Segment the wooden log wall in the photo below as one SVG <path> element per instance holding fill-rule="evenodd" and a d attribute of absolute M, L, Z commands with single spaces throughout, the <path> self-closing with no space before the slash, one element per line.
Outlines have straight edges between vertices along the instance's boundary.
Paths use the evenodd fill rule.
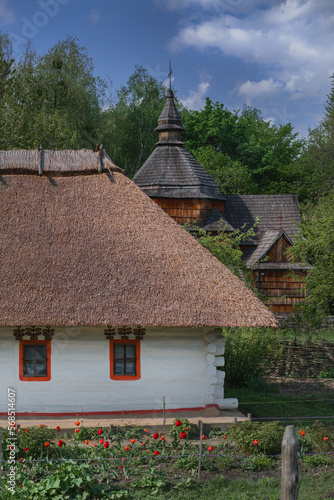
<path fill-rule="evenodd" d="M 194 224 L 196 223 L 200 226 L 206 221 L 213 207 L 216 207 L 223 214 L 225 210 L 225 201 L 219 201 L 206 199 L 166 198 L 152 198 L 164 211 L 178 223 L 181 225 L 188 223 L 189 224 Z"/>
<path fill-rule="evenodd" d="M 306 287 L 305 280 L 307 275 L 307 271 L 294 271 L 294 273 L 288 270 L 257 270 L 253 272 L 253 277 L 256 287 L 265 297 L 264 301 L 273 313 L 285 313 L 292 314 L 294 311 L 294 307 L 300 305 L 306 296 Z"/>

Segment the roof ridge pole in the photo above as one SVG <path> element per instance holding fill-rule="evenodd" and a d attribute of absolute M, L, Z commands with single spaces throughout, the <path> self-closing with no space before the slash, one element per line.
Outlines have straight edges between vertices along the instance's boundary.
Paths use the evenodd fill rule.
<path fill-rule="evenodd" d="M 98 172 L 101 173 L 103 172 L 103 152 L 102 143 L 99 148 L 99 159 L 98 168 Z"/>
<path fill-rule="evenodd" d="M 41 176 L 43 175 L 44 159 L 44 151 L 42 145 L 43 144 L 40 144 L 39 149 L 40 155 L 40 159 L 38 171 L 39 176 Z"/>

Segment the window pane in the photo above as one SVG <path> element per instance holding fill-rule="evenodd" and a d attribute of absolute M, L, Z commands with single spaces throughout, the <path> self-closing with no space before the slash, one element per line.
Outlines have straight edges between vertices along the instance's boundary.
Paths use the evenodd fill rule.
<path fill-rule="evenodd" d="M 46 345 L 36 345 L 35 348 L 36 356 L 36 360 L 46 360 Z"/>
<path fill-rule="evenodd" d="M 116 361 L 115 359 L 114 364 L 114 375 L 124 375 L 124 365 L 123 361 Z"/>
<path fill-rule="evenodd" d="M 126 375 L 136 375 L 136 365 L 135 361 L 127 361 L 126 364 Z"/>
<path fill-rule="evenodd" d="M 120 344 L 114 344 L 114 357 L 117 359 L 124 359 L 124 345 Z"/>
<path fill-rule="evenodd" d="M 126 358 L 129 359 L 135 359 L 136 355 L 136 346 L 132 344 L 128 344 L 127 346 L 126 344 Z"/>
<path fill-rule="evenodd" d="M 34 359 L 35 347 L 36 346 L 30 345 L 24 345 L 23 348 L 23 356 L 25 360 L 32 360 Z"/>
<path fill-rule="evenodd" d="M 29 362 L 25 361 L 23 365 L 23 375 L 26 376 L 34 376 L 34 364 L 33 362 Z"/>
<path fill-rule="evenodd" d="M 46 364 L 45 362 L 37 362 L 36 365 L 36 376 L 45 376 L 47 375 L 47 371 Z"/>

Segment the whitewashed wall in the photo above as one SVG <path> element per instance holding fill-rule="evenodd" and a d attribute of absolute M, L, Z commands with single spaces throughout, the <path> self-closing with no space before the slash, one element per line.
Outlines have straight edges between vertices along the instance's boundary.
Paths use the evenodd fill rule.
<path fill-rule="evenodd" d="M 202 407 L 208 404 L 218 402 L 222 403 L 224 376 L 217 377 L 215 365 L 223 363 L 223 342 L 214 340 L 222 334 L 210 334 L 215 329 L 205 328 L 148 328 L 145 336 L 141 343 L 141 379 L 133 381 L 116 381 L 110 379 L 109 352 L 109 341 L 104 338 L 103 327 L 73 327 L 71 328 L 57 328 L 51 344 L 51 380 L 46 382 L 24 382 L 19 380 L 19 342 L 13 337 L 13 328 L 0 328 L 0 412 L 7 412 L 7 387 L 15 388 L 17 397 L 16 412 L 41 412 L 50 413 L 83 411 L 88 412 L 162 409 L 162 396 L 166 396 L 166 408 L 183 408 Z M 219 352 L 219 359 L 215 354 Z"/>

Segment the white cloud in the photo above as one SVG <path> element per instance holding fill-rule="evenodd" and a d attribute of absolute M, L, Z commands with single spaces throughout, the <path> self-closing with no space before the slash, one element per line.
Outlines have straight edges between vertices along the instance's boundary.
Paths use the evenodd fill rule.
<path fill-rule="evenodd" d="M 99 22 L 100 16 L 100 12 L 94 9 L 91 12 L 89 17 L 91 21 L 95 24 L 97 24 Z"/>
<path fill-rule="evenodd" d="M 198 85 L 196 90 L 190 90 L 190 93 L 188 97 L 180 99 L 183 105 L 189 109 L 198 110 L 204 107 L 205 103 L 205 98 L 210 87 L 209 81 L 202 80 Z"/>
<path fill-rule="evenodd" d="M 16 18 L 14 11 L 12 8 L 8 7 L 7 2 L 8 4 L 7 0 L 0 0 L 0 22 L 2 22 L 7 25 L 8 25 L 14 22 Z"/>
<path fill-rule="evenodd" d="M 264 99 L 262 98 L 270 97 L 270 98 L 280 90 L 283 85 L 279 82 L 273 80 L 273 77 L 268 79 L 264 79 L 258 82 L 248 80 L 240 85 L 239 84 L 238 90 L 238 94 L 246 99 L 246 104 L 251 106 L 254 101 L 259 98 Z"/>
<path fill-rule="evenodd" d="M 226 8 L 224 13 L 195 22 L 191 20 L 182 27 L 179 32 L 171 41 L 171 49 L 178 51 L 192 47 L 204 52 L 212 49 L 219 50 L 225 55 L 234 57 L 248 64 L 255 64 L 263 73 L 261 81 L 257 82 L 246 81 L 240 84 L 237 91 L 240 95 L 248 95 L 252 99 L 261 98 L 261 88 L 267 93 L 272 90 L 287 93 L 291 99 L 319 97 L 322 101 L 328 90 L 328 77 L 334 70 L 333 55 L 334 33 L 334 0 L 285 0 L 271 3 L 268 9 L 268 3 L 250 2 L 258 7 L 248 11 L 247 15 L 225 14 L 231 10 Z M 194 0 L 182 0 L 190 2 Z M 226 6 L 230 0 L 226 0 Z"/>

